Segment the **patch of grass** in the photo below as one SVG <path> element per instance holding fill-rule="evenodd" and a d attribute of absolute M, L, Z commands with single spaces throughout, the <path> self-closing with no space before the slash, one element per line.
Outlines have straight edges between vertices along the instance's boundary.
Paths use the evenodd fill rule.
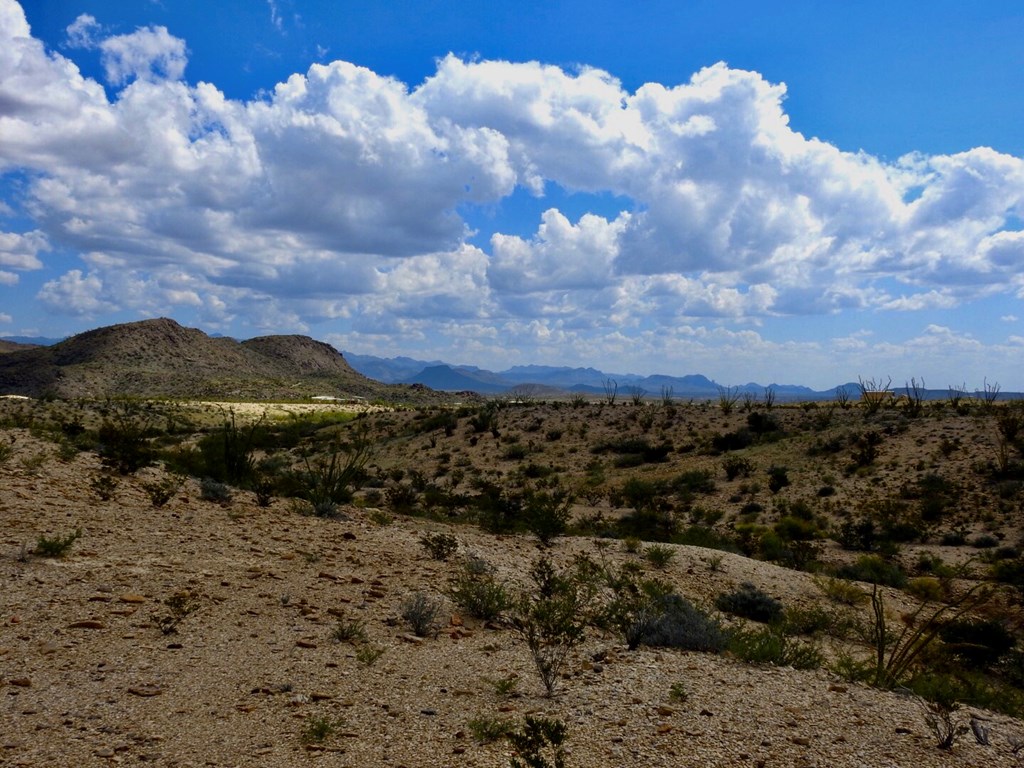
<path fill-rule="evenodd" d="M 70 550 L 71 546 L 80 538 L 82 534 L 80 528 L 62 537 L 60 536 L 48 537 L 44 535 L 39 536 L 33 553 L 39 556 L 59 559 L 64 557 Z"/>
<path fill-rule="evenodd" d="M 676 551 L 670 547 L 656 544 L 650 546 L 645 549 L 643 554 L 645 559 L 654 567 L 658 569 L 665 569 L 675 557 Z"/>
<path fill-rule="evenodd" d="M 359 647 L 356 652 L 356 659 L 362 664 L 368 667 L 373 666 L 385 652 L 384 648 L 368 644 Z"/>
<path fill-rule="evenodd" d="M 513 723 L 507 719 L 489 716 L 479 716 L 468 721 L 467 726 L 474 740 L 481 744 L 489 744 L 507 738 L 514 728 Z"/>
<path fill-rule="evenodd" d="M 365 642 L 367 638 L 364 622 L 358 620 L 341 617 L 336 624 L 331 634 L 332 639 L 338 642 L 348 643 L 353 645 Z"/>
<path fill-rule="evenodd" d="M 441 611 L 442 604 L 439 600 L 431 598 L 424 594 L 417 592 L 403 603 L 401 609 L 401 616 L 407 622 L 416 636 L 425 637 L 436 634 L 438 629 L 438 617 Z"/>
<path fill-rule="evenodd" d="M 319 715 L 311 714 L 307 717 L 305 727 L 300 737 L 301 741 L 306 744 L 321 744 L 329 739 L 344 722 L 334 719 L 325 715 Z"/>

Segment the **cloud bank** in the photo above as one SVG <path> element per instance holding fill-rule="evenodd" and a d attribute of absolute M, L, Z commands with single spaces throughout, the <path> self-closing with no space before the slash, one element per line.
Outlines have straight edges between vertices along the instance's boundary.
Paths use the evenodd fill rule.
<path fill-rule="evenodd" d="M 326 320 L 344 320 L 354 336 L 445 337 L 469 352 L 503 334 L 537 345 L 614 345 L 617 335 L 640 344 L 644 334 L 719 321 L 754 324 L 771 317 L 831 314 L 858 308 L 897 311 L 953 307 L 997 292 L 1024 296 L 1024 160 L 982 147 L 943 156 L 910 155 L 893 162 L 846 151 L 792 129 L 784 108 L 785 86 L 719 62 L 674 86 L 650 83 L 630 93 L 607 71 L 444 57 L 427 80 L 412 86 L 344 61 L 315 64 L 251 101 L 228 100 L 215 84 L 186 82 L 187 45 L 162 26 L 106 37 L 98 20 L 83 15 L 67 29 L 68 45 L 99 50 L 107 83 L 86 79 L 72 61 L 34 39 L 18 3 L 0 0 L 0 183 L 0 285 L 15 285 L 20 271 L 40 269 L 52 249 L 81 254 L 81 261 L 45 284 L 37 299 L 53 311 L 88 317 L 129 308 L 147 314 L 190 308 L 209 324 L 302 328 Z M 598 195 L 625 201 L 617 215 L 569 215 L 552 204 L 530 233 L 474 232 L 467 221 L 520 191 L 540 198 L 555 190 L 583 201 Z M 16 232 L 4 210 L 32 223 Z"/>

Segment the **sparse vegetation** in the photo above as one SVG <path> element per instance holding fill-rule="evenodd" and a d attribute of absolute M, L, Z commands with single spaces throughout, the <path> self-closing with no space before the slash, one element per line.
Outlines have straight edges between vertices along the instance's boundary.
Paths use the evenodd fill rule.
<path fill-rule="evenodd" d="M 63 536 L 48 537 L 44 535 L 39 536 L 35 547 L 33 553 L 38 556 L 52 558 L 63 558 L 70 550 L 73 544 L 81 537 L 82 533 L 80 529 L 76 530 Z"/>

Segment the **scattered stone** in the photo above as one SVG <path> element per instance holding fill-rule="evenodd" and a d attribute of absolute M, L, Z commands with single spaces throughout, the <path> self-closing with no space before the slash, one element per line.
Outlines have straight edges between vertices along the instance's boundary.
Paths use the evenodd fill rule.
<path fill-rule="evenodd" d="M 791 740 L 792 743 L 799 746 L 810 746 L 810 739 L 806 737 L 792 737 Z"/>
<path fill-rule="evenodd" d="M 848 691 L 848 687 L 844 685 L 835 684 L 831 684 L 827 689 L 831 692 L 841 693 L 845 693 Z"/>
<path fill-rule="evenodd" d="M 119 598 L 121 602 L 132 604 L 140 604 L 146 602 L 146 598 L 142 595 L 131 593 L 121 594 Z"/>
<path fill-rule="evenodd" d="M 13 685 L 19 687 L 31 687 L 32 683 L 31 679 L 28 677 L 18 677 L 16 678 L 11 678 L 9 682 Z"/>
<path fill-rule="evenodd" d="M 667 716 L 671 715 L 675 713 L 675 709 L 664 705 L 660 705 L 662 706 L 657 707 L 657 713 L 661 716 Z"/>
<path fill-rule="evenodd" d="M 317 648 L 317 643 L 313 641 L 304 639 L 300 639 L 296 641 L 296 646 L 300 648 L 311 649 Z"/>
<path fill-rule="evenodd" d="M 100 748 L 94 751 L 94 756 L 101 758 L 113 758 L 116 754 L 114 749 L 106 747 Z"/>
<path fill-rule="evenodd" d="M 162 690 L 157 685 L 142 685 L 140 686 L 133 686 L 128 688 L 128 693 L 141 697 L 153 697 L 161 694 Z"/>
<path fill-rule="evenodd" d="M 89 620 L 83 620 L 74 622 L 68 625 L 68 628 L 75 629 L 104 629 L 106 625 L 102 621 L 91 619 Z"/>

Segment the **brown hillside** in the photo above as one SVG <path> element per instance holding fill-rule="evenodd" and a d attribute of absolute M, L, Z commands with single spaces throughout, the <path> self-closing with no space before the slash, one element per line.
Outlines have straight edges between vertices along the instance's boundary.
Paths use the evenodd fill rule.
<path fill-rule="evenodd" d="M 24 344 L 0 339 L 0 354 L 4 354 L 12 352 L 22 351 L 35 348 L 35 345 Z"/>
<path fill-rule="evenodd" d="M 62 398 L 119 396 L 278 399 L 320 395 L 373 398 L 405 398 L 418 393 L 404 388 L 396 389 L 369 379 L 354 371 L 339 352 L 326 344 L 301 336 L 271 336 L 241 342 L 228 338 L 212 338 L 198 329 L 186 328 L 171 319 L 162 318 L 105 327 L 82 333 L 53 346 L 25 349 L 0 356 L 0 393 L 33 396 L 52 394 Z"/>

